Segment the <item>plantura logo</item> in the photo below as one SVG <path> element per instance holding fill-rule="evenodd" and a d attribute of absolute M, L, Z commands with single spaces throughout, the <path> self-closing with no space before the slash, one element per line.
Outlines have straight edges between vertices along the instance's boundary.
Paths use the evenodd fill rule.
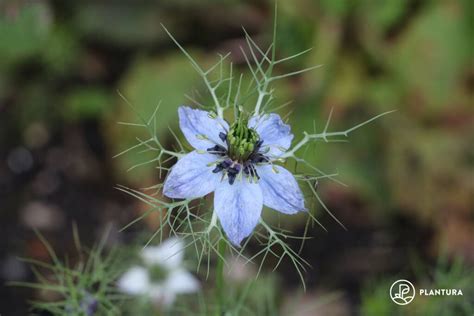
<path fill-rule="evenodd" d="M 406 305 L 408 304 L 414 299 L 415 295 L 415 288 L 412 283 L 407 280 L 402 279 L 395 282 L 394 282 L 390 288 L 390 296 L 393 302 L 399 305 Z"/>
<path fill-rule="evenodd" d="M 395 281 L 390 288 L 390 296 L 393 302 L 399 305 L 406 305 L 412 302 L 415 297 L 416 293 L 415 287 L 410 281 L 403 279 Z M 419 290 L 419 296 L 463 296 L 462 290 L 453 288 L 451 289 L 429 289 L 423 288 Z"/>

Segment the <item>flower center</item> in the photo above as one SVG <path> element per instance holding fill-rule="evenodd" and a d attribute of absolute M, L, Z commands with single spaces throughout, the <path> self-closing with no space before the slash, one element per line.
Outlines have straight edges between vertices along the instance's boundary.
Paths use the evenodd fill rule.
<path fill-rule="evenodd" d="M 269 163 L 270 159 L 266 156 L 266 152 L 260 151 L 263 143 L 255 129 L 248 127 L 248 118 L 244 118 L 241 112 L 239 112 L 239 118 L 230 128 L 227 134 L 222 132 L 219 135 L 220 139 L 227 144 L 227 148 L 218 144 L 206 150 L 210 153 L 221 157 L 220 160 L 216 162 L 215 167 L 212 172 L 216 173 L 223 172 L 223 178 L 227 176 L 229 184 L 232 185 L 236 179 L 240 179 L 244 176 L 251 182 L 257 183 L 259 179 L 256 167 L 257 164 L 265 163 Z"/>
<path fill-rule="evenodd" d="M 232 160 L 241 162 L 245 162 L 254 151 L 257 143 L 259 142 L 259 136 L 255 130 L 247 126 L 248 122 L 246 119 L 241 119 L 234 123 L 231 127 L 228 134 L 226 139 L 229 150 L 228 151 L 229 156 Z"/>
<path fill-rule="evenodd" d="M 158 283 L 166 279 L 167 274 L 168 276 L 168 272 L 166 269 L 159 265 L 154 265 L 150 267 L 149 266 L 149 271 L 150 279 L 154 282 Z"/>

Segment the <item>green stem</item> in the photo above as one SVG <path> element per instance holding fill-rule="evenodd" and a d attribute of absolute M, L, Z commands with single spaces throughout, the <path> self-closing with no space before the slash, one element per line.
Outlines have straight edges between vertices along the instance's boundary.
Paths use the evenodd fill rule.
<path fill-rule="evenodd" d="M 220 239 L 218 246 L 218 254 L 216 272 L 216 283 L 217 299 L 218 299 L 217 303 L 216 316 L 222 316 L 225 312 L 225 299 L 224 272 L 224 261 L 226 249 L 226 243 L 224 239 Z"/>

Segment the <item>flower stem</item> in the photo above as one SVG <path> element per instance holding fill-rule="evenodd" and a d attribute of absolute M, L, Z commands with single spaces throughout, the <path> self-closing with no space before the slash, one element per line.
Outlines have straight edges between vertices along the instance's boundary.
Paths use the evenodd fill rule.
<path fill-rule="evenodd" d="M 216 316 L 224 315 L 225 311 L 225 296 L 224 291 L 225 293 L 224 276 L 224 264 L 226 248 L 226 243 L 224 239 L 220 239 L 218 246 L 218 254 L 216 272 L 216 283 L 217 299 L 217 303 Z"/>

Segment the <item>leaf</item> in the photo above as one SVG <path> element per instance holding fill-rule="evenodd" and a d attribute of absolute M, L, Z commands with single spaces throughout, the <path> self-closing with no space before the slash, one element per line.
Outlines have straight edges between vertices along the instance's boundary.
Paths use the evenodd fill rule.
<path fill-rule="evenodd" d="M 471 61 L 470 56 L 470 35 L 463 23 L 467 16 L 459 2 L 440 2 L 435 6 L 430 7 L 419 16 L 400 36 L 394 43 L 392 48 L 386 55 L 384 60 L 396 77 L 401 89 L 409 99 L 405 106 L 426 107 L 436 112 L 441 110 L 447 105 L 455 104 L 457 100 L 453 100 L 453 93 L 460 88 L 459 82 L 465 77 Z"/>
<path fill-rule="evenodd" d="M 0 14 L 0 69 L 7 66 L 11 67 L 13 64 L 30 57 L 39 52 L 43 45 L 49 33 L 52 23 L 52 18 L 50 9 L 46 2 L 34 2 L 27 5 L 18 5 L 13 9 L 18 11 L 9 15 Z"/>
<path fill-rule="evenodd" d="M 69 92 L 65 97 L 63 115 L 66 120 L 77 120 L 95 118 L 101 117 L 105 111 L 110 106 L 111 98 L 107 91 L 99 88 L 84 88 Z"/>
<path fill-rule="evenodd" d="M 161 105 L 156 115 L 156 135 L 165 147 L 171 148 L 177 144 L 167 127 L 171 127 L 177 135 L 182 136 L 177 127 L 178 123 L 177 109 L 181 105 L 191 103 L 183 96 L 194 89 L 200 88 L 197 75 L 183 55 L 178 53 L 158 58 L 144 58 L 136 60 L 125 75 L 119 85 L 118 91 L 131 103 L 132 107 L 128 105 L 117 93 L 115 100 L 117 110 L 108 117 L 107 137 L 114 154 L 118 153 L 137 144 L 137 136 L 146 141 L 151 135 L 143 128 L 130 126 L 117 125 L 117 122 L 143 123 L 137 116 L 137 112 L 147 121 L 151 116 L 161 100 Z M 155 158 L 155 153 L 148 153 L 138 154 L 141 149 L 127 154 L 115 159 L 117 170 L 126 170 L 134 165 Z M 130 172 L 125 176 L 128 180 L 142 182 L 157 175 L 154 162 Z"/>
<path fill-rule="evenodd" d="M 162 8 L 156 4 L 151 3 L 140 5 L 122 2 L 109 2 L 105 3 L 95 2 L 77 5 L 73 21 L 79 32 L 89 38 L 93 38 L 102 42 L 124 46 L 148 45 L 166 41 L 168 39 L 159 24 L 164 23 L 168 25 L 173 25 L 180 22 L 180 17 L 170 18 L 170 14 L 166 14 Z"/>

